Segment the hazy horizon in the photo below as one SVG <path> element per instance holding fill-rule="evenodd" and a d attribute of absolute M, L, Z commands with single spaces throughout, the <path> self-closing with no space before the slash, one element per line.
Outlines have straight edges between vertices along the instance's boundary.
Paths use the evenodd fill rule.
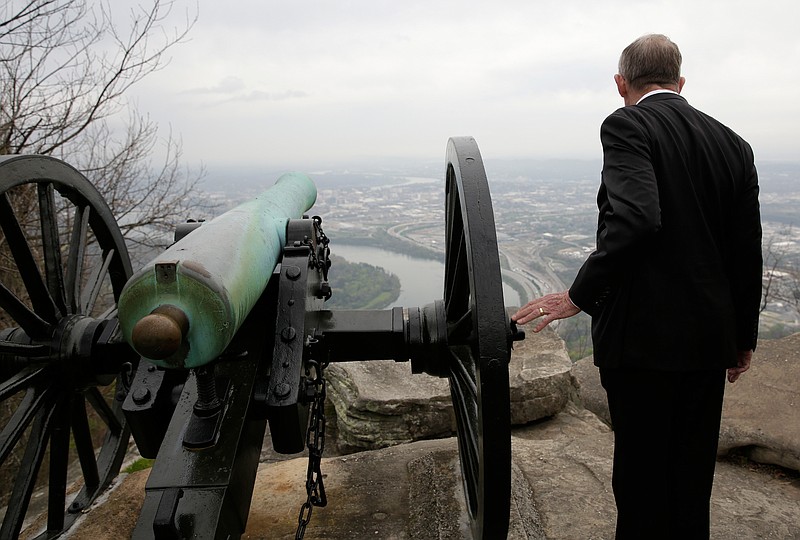
<path fill-rule="evenodd" d="M 319 0 L 239 0 L 234 5 L 176 0 L 171 15 L 162 22 L 164 30 L 184 25 L 187 17 L 198 16 L 185 41 L 167 52 L 168 64 L 129 90 L 126 97 L 163 128 L 183 139 L 183 160 L 188 166 L 238 164 L 312 166 L 370 159 L 421 161 L 442 159 L 449 136 L 474 135 L 486 160 L 518 157 L 588 159 L 600 158 L 599 126 L 605 117 L 623 104 L 613 82 L 620 51 L 638 36 L 651 32 L 665 33 L 681 47 L 686 84 L 682 92 L 690 103 L 732 128 L 753 145 L 757 159 L 800 160 L 800 104 L 796 98 L 800 82 L 800 31 L 800 4 L 793 0 L 669 0 L 634 5 L 624 0 L 591 1 L 513 0 L 492 3 L 467 0 L 404 3 L 369 0 L 342 3 Z M 128 8 L 139 4 L 139 0 L 114 1 L 114 16 L 122 21 Z"/>

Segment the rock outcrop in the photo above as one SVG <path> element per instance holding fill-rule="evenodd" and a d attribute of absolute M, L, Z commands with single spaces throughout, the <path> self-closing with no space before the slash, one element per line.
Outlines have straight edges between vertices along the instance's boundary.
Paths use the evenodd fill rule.
<path fill-rule="evenodd" d="M 725 393 L 719 443 L 719 455 L 727 455 L 734 451 L 756 462 L 778 465 L 789 469 L 800 470 L 800 377 L 800 332 L 782 339 L 761 341 L 753 356 L 751 367 L 735 384 L 727 384 Z M 579 393 L 583 405 L 610 425 L 610 419 L 604 392 L 600 384 L 598 371 L 590 357 L 575 363 L 572 373 L 580 388 Z"/>
<path fill-rule="evenodd" d="M 453 437 L 405 443 L 418 437 L 430 439 L 446 434 L 452 425 L 446 381 L 412 375 L 406 365 L 347 365 L 345 370 L 330 369 L 339 437 L 347 442 L 339 447 L 371 447 L 380 448 L 324 458 L 322 465 L 329 505 L 314 510 L 304 538 L 366 539 L 468 539 L 456 441 Z M 515 349 L 511 365 L 513 416 L 517 424 L 512 433 L 512 507 L 509 534 L 510 539 L 613 539 L 615 510 L 611 486 L 613 432 L 603 419 L 605 399 L 590 358 L 572 366 L 555 334 L 532 334 Z M 751 370 L 727 390 L 720 449 L 750 448 L 750 457 L 790 468 L 799 455 L 797 391 L 800 334 L 760 345 Z M 776 469 L 763 470 L 723 460 L 718 463 L 712 500 L 711 539 L 800 538 L 800 474 Z M 280 459 L 266 450 L 268 461 L 259 468 L 245 539 L 293 538 L 301 505 L 305 500 L 304 484 L 307 462 L 305 458 Z M 118 478 L 116 490 L 90 510 L 71 532 L 71 538 L 129 538 L 133 520 L 118 518 L 118 513 L 135 514 L 142 501 L 147 470 Z"/>
<path fill-rule="evenodd" d="M 328 497 L 328 506 L 314 509 L 305 536 L 306 540 L 418 539 L 461 540 L 469 538 L 454 437 L 413 443 L 323 459 L 322 465 Z M 613 432 L 597 417 L 587 410 L 571 406 L 551 418 L 513 429 L 512 502 L 509 540 L 610 540 L 614 538 L 615 509 L 611 487 L 611 475 Z M 767 474 L 727 462 L 718 463 L 711 509 L 711 540 L 766 538 L 785 539 L 800 538 L 800 479 Z M 307 459 L 296 458 L 263 464 L 259 469 L 244 539 L 258 540 L 294 538 L 300 506 L 305 500 L 304 488 Z M 94 507 L 72 532 L 71 538 L 129 538 L 133 523 L 125 514 L 140 506 L 148 470 L 125 476 L 103 504 Z"/>
<path fill-rule="evenodd" d="M 424 375 L 412 375 L 409 364 L 390 361 L 374 361 L 332 364 L 327 368 L 328 396 L 335 409 L 337 442 L 340 451 L 347 452 L 385 447 L 417 440 L 451 436 L 455 430 L 453 409 L 447 380 Z M 551 416 L 561 411 L 575 394 L 576 387 L 570 372 L 572 365 L 561 340 L 552 330 L 548 329 L 539 334 L 530 334 L 523 342 L 517 342 L 509 368 L 509 375 L 512 425 L 521 425 Z"/>

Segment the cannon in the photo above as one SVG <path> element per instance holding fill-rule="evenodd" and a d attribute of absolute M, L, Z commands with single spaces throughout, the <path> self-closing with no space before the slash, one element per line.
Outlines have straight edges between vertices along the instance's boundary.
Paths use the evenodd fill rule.
<path fill-rule="evenodd" d="M 187 223 L 177 227 L 174 244 L 134 274 L 120 229 L 99 193 L 77 170 L 57 159 L 41 156 L 0 156 L 0 226 L 2 230 L 0 286 L 0 398 L 4 411 L 0 445 L 0 468 L 16 472 L 0 531 L 0 538 L 16 537 L 30 513 L 37 475 L 47 487 L 46 526 L 39 538 L 58 538 L 118 475 L 132 434 L 141 456 L 155 458 L 133 538 L 239 538 L 246 525 L 258 461 L 267 426 L 276 452 L 291 454 L 309 449 L 309 465 L 297 536 L 302 537 L 314 507 L 327 504 L 320 466 L 325 436 L 325 368 L 330 362 L 385 360 L 410 363 L 411 375 L 448 378 L 453 403 L 463 485 L 473 538 L 506 538 L 510 510 L 511 456 L 508 366 L 513 341 L 524 337 L 509 320 L 504 305 L 492 205 L 482 158 L 473 138 L 461 137 L 448 140 L 445 173 L 445 272 L 442 297 L 424 306 L 365 311 L 327 310 L 330 243 L 319 216 L 307 217 L 317 195 L 313 182 L 300 172 L 284 175 L 266 193 L 206 223 Z M 77 494 L 67 495 L 73 456 L 78 464 L 81 487 Z"/>

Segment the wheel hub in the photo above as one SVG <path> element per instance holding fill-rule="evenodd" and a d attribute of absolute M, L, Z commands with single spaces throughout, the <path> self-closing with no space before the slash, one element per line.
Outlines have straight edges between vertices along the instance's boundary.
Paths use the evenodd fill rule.
<path fill-rule="evenodd" d="M 118 372 L 118 366 L 114 369 L 108 368 L 96 362 L 96 347 L 107 321 L 80 315 L 73 315 L 62 320 L 57 329 L 53 341 L 53 350 L 57 351 L 54 356 L 59 364 L 64 375 L 74 382 L 75 386 L 80 389 L 84 389 L 94 386 L 105 386 L 113 382 Z"/>

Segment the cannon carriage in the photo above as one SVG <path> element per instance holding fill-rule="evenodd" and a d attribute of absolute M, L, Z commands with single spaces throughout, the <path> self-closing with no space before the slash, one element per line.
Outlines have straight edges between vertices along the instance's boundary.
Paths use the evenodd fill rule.
<path fill-rule="evenodd" d="M 0 280 L 0 307 L 11 322 L 0 333 L 0 402 L 14 410 L 0 431 L 0 464 L 21 455 L 0 538 L 17 536 L 29 511 L 35 478 L 47 470 L 47 526 L 40 538 L 59 537 L 118 475 L 131 433 L 142 456 L 155 458 L 133 538 L 237 538 L 245 528 L 260 450 L 268 424 L 274 450 L 284 454 L 309 450 L 309 465 L 297 536 L 301 536 L 315 507 L 327 504 L 320 466 L 325 434 L 325 366 L 332 362 L 392 359 L 410 364 L 411 376 L 447 377 L 451 389 L 466 505 L 474 538 L 503 538 L 508 533 L 511 452 L 508 371 L 512 341 L 523 337 L 509 321 L 505 309 L 491 200 L 481 156 L 473 138 L 454 138 L 448 141 L 445 172 L 445 272 L 442 297 L 424 306 L 367 311 L 327 310 L 324 301 L 332 294 L 328 276 L 330 244 L 319 217 L 307 218 L 317 193 L 312 181 L 300 173 L 285 175 L 265 194 L 206 223 L 179 227 L 174 245 L 134 274 L 121 233 L 107 205 L 83 176 L 62 161 L 40 156 L 0 157 L 0 227 L 23 286 L 16 289 Z M 70 446 L 78 457 L 82 487 L 69 501 L 67 492 Z M 12 205 L 23 195 L 32 199 L 32 214 L 21 216 Z"/>

